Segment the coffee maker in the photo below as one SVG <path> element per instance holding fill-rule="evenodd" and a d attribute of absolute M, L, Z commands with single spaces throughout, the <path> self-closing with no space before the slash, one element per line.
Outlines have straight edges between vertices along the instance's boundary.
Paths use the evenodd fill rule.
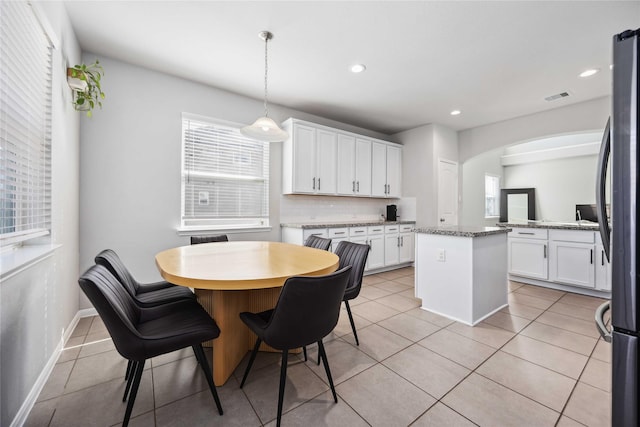
<path fill-rule="evenodd" d="M 386 220 L 389 221 L 397 221 L 397 205 L 393 204 L 391 205 L 387 205 L 386 210 Z"/>

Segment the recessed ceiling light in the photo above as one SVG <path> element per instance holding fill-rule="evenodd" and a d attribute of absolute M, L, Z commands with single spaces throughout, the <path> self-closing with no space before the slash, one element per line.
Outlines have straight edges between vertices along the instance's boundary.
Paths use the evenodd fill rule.
<path fill-rule="evenodd" d="M 456 115 L 460 115 L 461 113 L 461 111 L 459 110 L 454 110 L 449 113 L 454 116 Z"/>
<path fill-rule="evenodd" d="M 351 72 L 356 73 L 360 73 L 366 70 L 366 66 L 363 64 L 355 64 L 350 68 Z"/>
<path fill-rule="evenodd" d="M 599 69 L 588 69 L 579 74 L 579 76 L 585 78 L 585 77 L 589 77 L 594 75 L 600 71 Z"/>

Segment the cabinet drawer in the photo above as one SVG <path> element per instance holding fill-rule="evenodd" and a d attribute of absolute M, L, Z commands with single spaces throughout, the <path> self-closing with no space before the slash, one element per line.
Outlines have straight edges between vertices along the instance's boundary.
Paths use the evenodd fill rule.
<path fill-rule="evenodd" d="M 548 229 L 526 228 L 513 228 L 511 232 L 508 233 L 509 237 L 527 238 L 534 239 L 548 239 Z"/>
<path fill-rule="evenodd" d="M 400 232 L 409 232 L 413 231 L 413 225 L 411 224 L 402 224 L 404 225 L 400 225 Z"/>
<path fill-rule="evenodd" d="M 349 234 L 349 229 L 346 227 L 342 228 L 332 228 L 328 229 L 328 234 L 329 238 L 346 238 Z"/>
<path fill-rule="evenodd" d="M 367 234 L 370 235 L 374 235 L 383 234 L 384 232 L 384 226 L 380 225 L 378 226 L 369 226 L 367 229 Z"/>
<path fill-rule="evenodd" d="M 388 225 L 386 226 L 385 227 L 385 233 L 398 233 L 399 231 L 399 226 L 397 225 Z"/>
<path fill-rule="evenodd" d="M 361 227 L 350 227 L 349 230 L 349 236 L 351 237 L 364 236 L 367 234 L 367 228 L 368 227 L 365 226 Z"/>
<path fill-rule="evenodd" d="M 314 235 L 325 238 L 329 237 L 328 236 L 327 229 L 307 229 L 303 230 L 303 241 L 306 241 L 309 236 Z"/>
<path fill-rule="evenodd" d="M 575 242 L 584 243 L 591 243 L 591 244 L 595 242 L 595 234 L 593 231 L 577 230 L 549 230 L 549 239 L 555 241 Z"/>

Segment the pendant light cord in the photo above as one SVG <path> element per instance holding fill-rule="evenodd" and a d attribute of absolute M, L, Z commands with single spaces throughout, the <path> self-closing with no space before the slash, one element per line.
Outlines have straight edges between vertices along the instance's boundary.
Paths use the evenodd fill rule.
<path fill-rule="evenodd" d="M 268 65 L 268 43 L 269 37 L 265 37 L 265 64 L 264 71 L 265 69 L 264 84 L 264 116 L 268 118 L 267 99 L 268 94 L 267 87 Z"/>

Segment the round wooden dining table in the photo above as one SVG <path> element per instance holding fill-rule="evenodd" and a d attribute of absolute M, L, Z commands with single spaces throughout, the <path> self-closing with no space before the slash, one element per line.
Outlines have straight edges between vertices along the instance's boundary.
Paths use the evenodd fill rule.
<path fill-rule="evenodd" d="M 239 318 L 239 312 L 258 312 L 274 308 L 282 287 L 287 278 L 299 275 L 311 276 L 328 274 L 336 270 L 339 264 L 339 258 L 331 252 L 303 246 L 278 242 L 249 241 L 245 242 L 219 242 L 177 247 L 158 253 L 155 258 L 157 267 L 165 280 L 178 285 L 194 288 L 199 302 L 217 323 L 221 331 L 220 336 L 213 342 L 213 373 L 215 385 L 220 386 L 226 382 L 247 352 L 253 348 L 255 337 Z"/>

